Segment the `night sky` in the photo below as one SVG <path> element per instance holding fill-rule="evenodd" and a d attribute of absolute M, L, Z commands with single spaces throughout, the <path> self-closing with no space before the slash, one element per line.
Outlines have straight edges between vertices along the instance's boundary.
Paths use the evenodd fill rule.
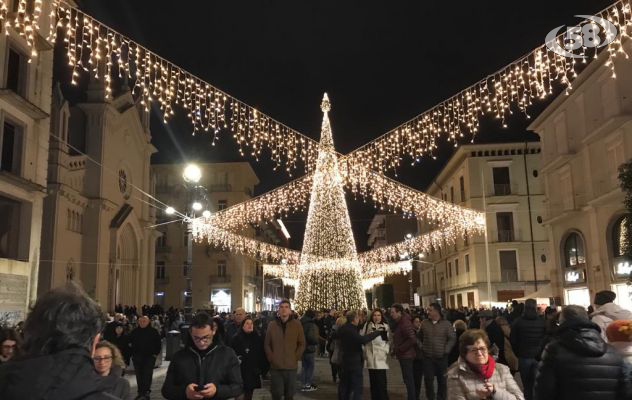
<path fill-rule="evenodd" d="M 575 25 L 579 20 L 575 14 L 594 14 L 611 4 L 612 0 L 516 1 L 499 0 L 475 2 L 455 1 L 260 0 L 256 1 L 226 0 L 221 1 L 113 0 L 79 0 L 84 11 L 162 56 L 248 104 L 314 139 L 318 139 L 322 114 L 319 107 L 323 92 L 328 92 L 332 105 L 331 119 L 337 151 L 346 153 L 417 115 L 542 44 L 547 32 L 561 25 Z M 159 151 L 152 162 L 209 161 L 242 161 L 228 132 L 224 132 L 220 146 L 211 147 L 207 136 L 191 137 L 192 128 L 185 118 L 176 116 L 166 127 L 156 107 L 152 112 L 152 139 Z M 454 148 L 444 145 L 437 160 L 426 158 L 417 167 L 398 170 L 398 180 L 423 191 L 449 157 Z M 538 137 L 525 131 L 527 120 L 516 117 L 505 130 L 494 121 L 485 122 L 476 142 L 533 140 Z M 349 198 L 349 207 L 359 249 L 365 248 L 367 226 L 376 209 Z M 273 164 L 266 160 L 251 163 L 261 181 L 256 193 L 267 191 L 291 179 L 283 171 L 272 171 Z M 285 222 L 293 236 L 293 247 L 300 248 L 306 215 L 297 215 Z M 69 71 L 57 66 L 57 76 L 68 93 Z M 533 116 L 546 104 L 533 108 Z"/>

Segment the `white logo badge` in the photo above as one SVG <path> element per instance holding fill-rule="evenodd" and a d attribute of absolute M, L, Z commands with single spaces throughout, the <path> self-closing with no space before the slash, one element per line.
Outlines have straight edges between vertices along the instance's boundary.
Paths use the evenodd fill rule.
<path fill-rule="evenodd" d="M 557 37 L 563 25 L 551 30 L 547 35 L 545 39 L 545 43 L 548 49 L 561 56 L 572 58 L 587 58 L 588 56 L 584 54 L 575 54 L 573 52 L 583 47 L 588 48 L 601 48 L 613 42 L 618 34 L 616 26 L 611 22 L 603 18 L 591 15 L 576 15 L 576 17 L 583 18 L 588 20 L 577 26 L 570 26 L 562 36 L 562 45 L 558 42 Z"/>

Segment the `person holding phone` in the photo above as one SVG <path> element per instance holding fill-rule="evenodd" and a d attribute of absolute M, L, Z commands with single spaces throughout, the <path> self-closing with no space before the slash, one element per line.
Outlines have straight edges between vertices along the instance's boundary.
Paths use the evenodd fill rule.
<path fill-rule="evenodd" d="M 372 400 L 388 400 L 387 381 L 388 357 L 390 349 L 390 344 L 389 339 L 390 329 L 385 320 L 383 313 L 381 309 L 374 309 L 369 320 L 362 330 L 362 334 L 366 335 L 376 331 L 380 331 L 380 336 L 365 344 L 364 349 L 365 366 L 369 372 L 370 388 Z"/>
<path fill-rule="evenodd" d="M 168 400 L 175 400 L 186 399 L 195 400 L 212 398 L 217 399 L 225 399 L 239 397 L 243 392 L 243 385 L 239 361 L 234 351 L 217 340 L 215 336 L 218 328 L 217 323 L 207 313 L 197 313 L 192 321 L 185 348 L 176 352 L 169 366 L 161 394 Z"/>

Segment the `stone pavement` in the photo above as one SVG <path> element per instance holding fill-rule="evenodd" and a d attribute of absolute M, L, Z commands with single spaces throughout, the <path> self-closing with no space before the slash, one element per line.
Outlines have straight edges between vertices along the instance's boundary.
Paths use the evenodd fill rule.
<path fill-rule="evenodd" d="M 329 358 L 317 357 L 315 363 L 314 382 L 318 387 L 317 391 L 303 393 L 298 391 L 294 398 L 295 400 L 322 399 L 333 400 L 337 398 L 337 385 L 332 382 Z M 406 392 L 401 376 L 398 362 L 395 360 L 389 360 L 388 383 L 389 400 L 404 400 Z M 158 368 L 154 369 L 154 376 L 152 387 L 151 400 L 163 399 L 160 393 L 161 388 L 165 378 L 168 365 L 168 361 L 163 361 L 162 365 Z M 263 388 L 255 391 L 253 399 L 262 400 L 270 400 L 271 396 L 269 390 L 269 381 L 263 380 Z M 125 375 L 131 385 L 131 400 L 136 396 L 136 382 L 133 370 Z M 363 399 L 369 399 L 370 397 L 368 374 L 367 370 L 364 370 L 364 388 Z M 297 387 L 301 386 L 297 382 Z"/>

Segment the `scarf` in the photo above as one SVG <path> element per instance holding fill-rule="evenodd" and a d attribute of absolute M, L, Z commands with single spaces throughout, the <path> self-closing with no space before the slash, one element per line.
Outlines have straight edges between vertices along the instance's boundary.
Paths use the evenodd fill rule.
<path fill-rule="evenodd" d="M 476 373 L 481 379 L 486 380 L 490 379 L 494 372 L 496 363 L 493 357 L 488 353 L 488 364 L 478 365 L 472 364 L 466 361 L 466 362 L 470 369 Z"/>

